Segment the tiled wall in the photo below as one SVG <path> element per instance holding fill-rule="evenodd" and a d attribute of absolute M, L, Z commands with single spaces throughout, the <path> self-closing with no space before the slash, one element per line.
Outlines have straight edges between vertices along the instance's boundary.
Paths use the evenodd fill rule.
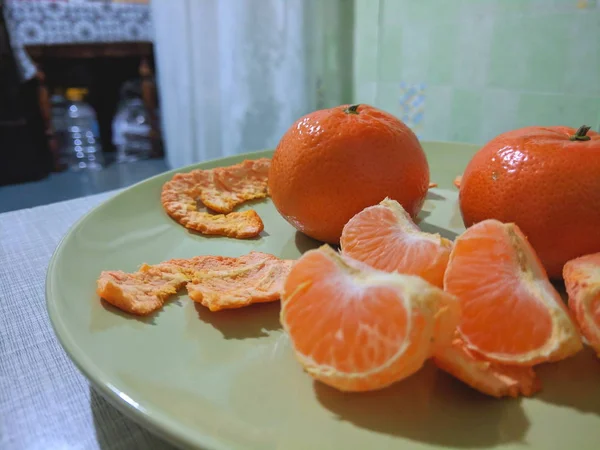
<path fill-rule="evenodd" d="M 527 125 L 569 125 L 575 127 L 585 123 L 600 130 L 600 0 L 356 0 L 355 9 L 354 72 L 354 101 L 374 104 L 404 119 L 422 139 L 483 143 L 503 131 Z"/>

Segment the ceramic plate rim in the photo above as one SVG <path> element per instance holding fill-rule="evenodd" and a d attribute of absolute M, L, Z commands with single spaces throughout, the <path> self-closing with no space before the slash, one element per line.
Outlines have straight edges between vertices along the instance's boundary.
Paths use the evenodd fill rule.
<path fill-rule="evenodd" d="M 88 358 L 83 350 L 75 341 L 68 329 L 68 325 L 61 319 L 53 293 L 56 265 L 65 247 L 67 241 L 74 231 L 92 215 L 105 208 L 107 204 L 135 189 L 156 179 L 182 172 L 187 172 L 196 168 L 217 163 L 226 163 L 231 160 L 248 159 L 256 159 L 262 157 L 270 157 L 274 150 L 270 149 L 238 154 L 209 160 L 166 171 L 136 183 L 109 197 L 88 211 L 71 226 L 60 240 L 51 257 L 47 268 L 45 280 L 45 292 L 46 308 L 54 333 L 66 354 L 84 376 L 112 405 L 149 431 L 159 435 L 172 443 L 188 446 L 219 450 L 225 448 L 222 443 L 212 437 L 200 428 L 195 432 L 172 419 L 168 415 L 153 407 L 144 408 L 122 397 L 127 393 L 121 391 L 107 380 L 108 377 L 101 368 Z"/>

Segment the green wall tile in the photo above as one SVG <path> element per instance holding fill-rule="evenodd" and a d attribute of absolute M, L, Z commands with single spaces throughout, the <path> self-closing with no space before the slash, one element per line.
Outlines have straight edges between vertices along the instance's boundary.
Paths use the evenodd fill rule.
<path fill-rule="evenodd" d="M 455 60 L 453 85 L 457 87 L 468 88 L 472 88 L 477 87 L 482 88 L 486 85 L 487 73 L 489 67 L 490 45 L 493 28 L 493 16 L 489 15 L 483 15 L 477 20 L 466 20 L 460 23 L 457 40 L 457 50 L 454 55 Z"/>
<path fill-rule="evenodd" d="M 490 59 L 488 71 L 488 85 L 492 87 L 514 89 L 522 89 L 527 69 L 529 52 L 527 46 L 529 38 L 527 34 L 527 22 L 526 18 L 522 16 L 514 17 L 506 17 L 497 16 L 495 20 L 492 36 L 490 51 Z"/>
<path fill-rule="evenodd" d="M 406 21 L 420 23 L 441 19 L 441 20 L 454 21 L 460 14 L 460 5 L 463 0 L 386 0 L 386 5 L 390 5 L 390 11 L 400 12 Z"/>
<path fill-rule="evenodd" d="M 482 92 L 481 126 L 479 139 L 481 143 L 484 143 L 501 133 L 508 131 L 517 127 L 517 114 L 519 106 L 520 94 L 514 91 L 502 89 L 487 89 Z"/>
<path fill-rule="evenodd" d="M 357 101 L 370 102 L 395 114 L 403 112 L 399 102 L 399 84 L 414 85 L 426 83 L 423 139 L 456 140 L 483 143 L 503 131 L 531 124 L 576 124 L 585 122 L 597 129 L 600 125 L 600 0 L 595 1 L 597 6 L 581 9 L 576 0 L 356 0 L 355 10 L 354 83 L 354 96 Z"/>
<path fill-rule="evenodd" d="M 526 58 L 523 88 L 540 92 L 561 92 L 563 88 L 567 65 L 565 64 L 571 44 L 570 22 L 564 18 L 564 14 L 545 14 L 541 15 L 532 15 L 526 18 L 526 29 L 521 32 L 529 53 Z"/>
<path fill-rule="evenodd" d="M 377 86 L 376 99 L 376 106 L 381 108 L 396 116 L 400 116 L 399 91 L 399 85 L 395 82 L 379 82 Z"/>
<path fill-rule="evenodd" d="M 592 96 L 600 96 L 600 10 L 596 13 L 592 13 L 582 10 L 568 16 L 568 20 L 572 30 L 571 48 L 569 49 L 566 61 L 564 87 L 566 92 L 575 93 L 586 93 Z"/>
<path fill-rule="evenodd" d="M 452 88 L 447 86 L 427 86 L 425 93 L 425 105 L 423 139 L 428 140 L 440 140 L 445 141 L 450 140 L 451 116 Z"/>
<path fill-rule="evenodd" d="M 534 125 L 550 126 L 557 125 L 563 125 L 577 127 L 584 123 L 596 128 L 600 110 L 600 97 L 593 97 L 553 94 L 523 94 L 520 99 L 518 111 L 518 121 L 517 125 L 520 127 Z"/>
<path fill-rule="evenodd" d="M 403 28 L 401 24 L 402 18 L 402 11 L 397 9 L 398 2 L 388 0 L 382 2 L 382 16 L 383 14 L 380 40 L 379 73 L 379 80 L 386 82 L 398 81 L 401 77 L 403 64 L 402 51 L 402 46 Z"/>
<path fill-rule="evenodd" d="M 444 84 L 451 83 L 454 79 L 454 69 L 456 61 L 456 54 L 461 51 L 457 47 L 457 38 L 459 30 L 459 22 L 438 22 L 439 18 L 432 24 L 430 31 L 427 82 L 434 84 Z"/>
<path fill-rule="evenodd" d="M 378 54 L 377 50 L 378 46 L 378 2 L 370 0 L 356 0 L 354 12 L 354 24 L 355 29 L 354 38 L 354 77 L 357 82 L 370 81 L 377 81 Z"/>
<path fill-rule="evenodd" d="M 530 0 L 498 0 L 500 1 L 488 2 L 489 3 L 494 3 L 496 10 L 496 14 L 515 13 L 521 13 L 525 12 L 529 10 L 533 7 L 534 2 Z M 548 0 L 543 0 L 547 3 L 548 3 Z"/>
<path fill-rule="evenodd" d="M 451 107 L 451 124 L 450 139 L 454 141 L 469 142 L 478 143 L 480 136 L 480 129 L 482 112 L 482 97 L 480 91 L 472 90 L 457 89 L 453 91 Z"/>
<path fill-rule="evenodd" d="M 373 105 L 376 103 L 377 82 L 363 82 L 361 83 L 356 83 L 354 88 L 353 97 L 352 103 L 365 103 Z"/>
<path fill-rule="evenodd" d="M 402 64 L 401 71 L 402 77 L 399 81 L 404 81 L 412 83 L 416 83 L 425 81 L 427 77 L 430 50 L 429 35 L 429 29 L 432 24 L 426 23 L 407 22 L 403 24 L 402 51 Z"/>

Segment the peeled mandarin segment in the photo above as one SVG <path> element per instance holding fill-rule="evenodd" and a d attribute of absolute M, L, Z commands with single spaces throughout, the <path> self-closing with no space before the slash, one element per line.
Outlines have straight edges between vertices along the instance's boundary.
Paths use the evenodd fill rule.
<path fill-rule="evenodd" d="M 576 328 L 558 292 L 554 289 L 532 247 L 516 225 L 502 223 L 495 220 L 486 220 L 470 227 L 455 241 L 444 280 L 444 289 L 458 298 L 461 304 L 462 316 L 459 330 L 468 348 L 477 352 L 489 360 L 508 365 L 529 365 L 566 358 L 581 350 L 582 344 Z"/>
<path fill-rule="evenodd" d="M 354 216 L 346 225 L 343 230 L 340 243 L 344 254 L 382 271 L 416 275 L 441 288 L 443 284 L 443 278 L 452 246 L 452 242 L 436 234 L 422 232 L 399 203 L 393 200 L 385 199 L 378 205 L 368 207 Z"/>
<path fill-rule="evenodd" d="M 434 355 L 434 362 L 441 369 L 473 388 L 483 393 L 497 398 L 506 397 L 530 396 L 537 392 L 541 389 L 541 384 L 535 373 L 531 367 L 501 365 L 487 361 L 468 349 L 461 338 L 456 338 L 451 345 L 444 348 Z"/>
<path fill-rule="evenodd" d="M 568 304 L 578 324 L 580 330 L 587 342 L 596 352 L 600 358 L 600 253 L 597 253 L 577 258 L 566 263 L 563 269 L 563 276 L 567 292 L 569 297 Z"/>
<path fill-rule="evenodd" d="M 290 337 L 297 359 L 310 375 L 328 385 L 343 391 L 365 391 L 383 388 L 416 372 L 431 355 L 436 346 L 448 345 L 450 337 L 440 323 L 448 323 L 450 328 L 458 324 L 458 303 L 456 299 L 418 277 L 381 272 L 337 253 L 326 245 L 319 249 L 308 251 L 294 265 L 285 283 L 282 298 L 281 323 Z"/>

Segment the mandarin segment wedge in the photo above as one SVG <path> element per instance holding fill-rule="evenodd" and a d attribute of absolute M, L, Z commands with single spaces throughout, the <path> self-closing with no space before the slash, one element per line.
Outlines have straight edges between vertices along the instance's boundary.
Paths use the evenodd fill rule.
<path fill-rule="evenodd" d="M 420 276 L 429 282 L 441 288 L 443 284 L 443 279 L 452 246 L 452 242 L 438 235 L 421 231 L 401 205 L 394 200 L 386 198 L 380 204 L 366 208 L 357 214 L 347 223 L 342 232 L 340 243 L 343 253 L 380 270 Z"/>
<path fill-rule="evenodd" d="M 383 388 L 415 373 L 433 353 L 434 349 L 449 344 L 459 318 L 458 300 L 419 277 L 379 271 L 339 253 L 326 246 L 306 252 L 294 265 L 285 283 L 282 298 L 281 322 L 291 341 L 298 361 L 312 377 L 341 391 L 365 391 Z"/>
<path fill-rule="evenodd" d="M 444 289 L 459 298 L 462 313 L 459 331 L 467 347 L 487 359 L 501 364 L 529 366 L 540 363 L 560 360 L 571 356 L 582 349 L 582 343 L 578 332 L 559 294 L 549 281 L 545 271 L 533 249 L 517 226 L 489 219 L 470 227 L 455 241 L 444 279 Z"/>
<path fill-rule="evenodd" d="M 600 253 L 595 253 L 574 259 L 566 263 L 563 269 L 563 275 L 568 296 L 568 304 L 578 324 L 580 331 L 587 341 L 600 358 Z"/>
<path fill-rule="evenodd" d="M 468 349 L 461 338 L 457 336 L 450 346 L 446 346 L 434 355 L 434 362 L 439 368 L 480 392 L 497 398 L 506 397 L 532 396 L 541 389 L 541 383 L 531 367 L 515 366 L 508 366 L 490 362 Z"/>

